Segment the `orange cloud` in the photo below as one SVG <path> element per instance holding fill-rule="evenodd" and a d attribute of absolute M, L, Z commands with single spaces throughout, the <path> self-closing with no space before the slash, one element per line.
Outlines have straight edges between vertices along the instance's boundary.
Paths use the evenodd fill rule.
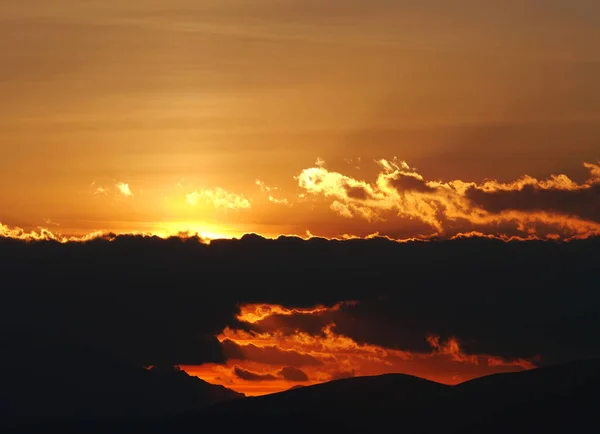
<path fill-rule="evenodd" d="M 335 323 L 326 324 L 317 334 L 298 328 L 292 334 L 277 329 L 277 321 L 271 321 L 281 315 L 317 316 L 339 311 L 341 304 L 331 307 L 319 306 L 312 308 L 286 308 L 279 305 L 255 304 L 241 307 L 238 320 L 260 327 L 263 331 L 251 331 L 227 328 L 218 336 L 228 357 L 227 365 L 183 366 L 188 373 L 250 395 L 257 395 L 285 390 L 297 384 L 314 384 L 344 377 L 390 373 L 406 373 L 449 384 L 454 384 L 483 375 L 534 368 L 533 361 L 520 359 L 516 360 L 505 360 L 494 355 L 478 354 L 465 354 L 457 338 L 452 337 L 444 341 L 438 336 L 424 336 L 430 347 L 430 352 L 420 353 L 388 348 L 367 343 L 360 344 L 351 338 L 338 333 Z"/>
<path fill-rule="evenodd" d="M 322 312 L 339 310 L 342 305 L 351 303 L 353 302 L 345 302 L 336 305 L 330 308 L 323 306 L 319 306 L 311 308 L 287 308 L 280 305 L 260 304 L 249 304 L 241 306 L 239 315 L 237 315 L 237 319 L 243 322 L 254 324 L 274 315 L 284 315 L 288 316 L 293 315 L 308 315 Z"/>
<path fill-rule="evenodd" d="M 451 237 L 460 233 L 477 231 L 486 234 L 497 234 L 502 236 L 501 227 L 512 227 L 514 231 L 551 239 L 557 235 L 564 239 L 583 238 L 600 234 L 600 215 L 598 207 L 600 200 L 600 165 L 585 162 L 585 166 L 590 172 L 590 178 L 581 185 L 563 174 L 551 176 L 547 179 L 541 180 L 528 176 L 506 183 L 490 180 L 480 184 L 461 180 L 443 181 L 427 180 L 404 161 L 380 159 L 376 162 L 380 170 L 375 182 L 368 182 L 326 169 L 321 165 L 303 170 L 296 178 L 299 186 L 309 194 L 332 199 L 330 207 L 333 212 L 345 218 L 358 218 L 373 222 L 393 221 L 393 218 L 416 219 L 430 226 L 435 234 Z"/>
<path fill-rule="evenodd" d="M 279 198 L 272 195 L 271 192 L 279 190 L 279 187 L 271 187 L 262 181 L 256 180 L 255 182 L 260 188 L 262 192 L 269 193 L 268 198 L 269 202 L 280 205 L 290 206 L 293 204 L 286 198 Z"/>
<path fill-rule="evenodd" d="M 200 191 L 195 191 L 186 195 L 186 201 L 193 206 L 197 205 L 199 201 L 205 201 L 211 203 L 216 208 L 229 210 L 246 209 L 251 208 L 251 203 L 245 196 L 238 194 L 229 192 L 219 187 Z"/>
<path fill-rule="evenodd" d="M 269 202 L 280 205 L 291 206 L 291 204 L 288 200 L 287 198 L 277 198 L 273 196 L 269 195 L 268 198 Z"/>
<path fill-rule="evenodd" d="M 78 237 L 68 237 L 44 227 L 38 227 L 37 230 L 28 230 L 18 227 L 11 227 L 0 222 L 0 238 L 7 238 L 26 241 L 53 241 L 62 243 L 75 242 L 86 242 L 98 238 L 104 238 L 108 239 L 113 238 L 117 235 L 108 233 L 104 231 L 97 231 Z"/>
<path fill-rule="evenodd" d="M 134 195 L 133 194 L 128 183 L 118 182 L 116 185 L 117 190 L 121 193 L 120 194 L 126 197 L 131 197 Z"/>
<path fill-rule="evenodd" d="M 93 195 L 108 195 L 109 191 L 108 189 L 101 187 L 97 187 L 94 191 Z"/>

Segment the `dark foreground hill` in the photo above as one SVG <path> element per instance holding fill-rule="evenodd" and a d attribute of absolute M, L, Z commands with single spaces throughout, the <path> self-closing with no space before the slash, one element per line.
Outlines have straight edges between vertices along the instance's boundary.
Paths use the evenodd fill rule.
<path fill-rule="evenodd" d="M 494 375 L 477 379 L 454 387 L 446 386 L 406 375 L 389 375 L 347 379 L 263 397 L 222 404 L 199 416 L 195 423 L 185 422 L 187 426 L 206 424 L 223 427 L 224 432 L 234 432 L 246 426 L 265 426 L 263 432 L 277 432 L 276 427 L 286 427 L 285 432 L 311 432 L 326 428 L 331 432 L 390 432 L 433 433 L 443 432 L 460 433 L 486 433 L 587 432 L 590 425 L 600 428 L 600 420 L 595 415 L 600 407 L 600 360 L 590 360 L 518 373 Z"/>
<path fill-rule="evenodd" d="M 177 415 L 186 410 L 194 409 L 245 396 L 224 387 L 210 384 L 174 368 L 160 368 L 146 369 L 130 364 L 103 351 L 88 346 L 73 344 L 48 344 L 44 343 L 12 345 L 2 341 L 0 363 L 0 428 L 27 423 L 44 423 L 54 420 L 91 420 L 144 419 Z"/>
<path fill-rule="evenodd" d="M 87 422 L 29 427 L 18 432 L 30 432 L 125 433 L 141 432 L 173 434 L 194 433 L 236 433 L 256 430 L 262 433 L 357 433 L 373 432 L 474 434 L 479 433 L 581 433 L 598 432 L 600 421 L 596 414 L 600 406 L 600 360 L 589 360 L 519 373 L 488 376 L 452 387 L 404 375 L 389 375 L 346 379 L 315 386 L 304 387 L 268 396 L 230 401 L 174 418 L 140 423 L 135 421 L 109 423 Z"/>

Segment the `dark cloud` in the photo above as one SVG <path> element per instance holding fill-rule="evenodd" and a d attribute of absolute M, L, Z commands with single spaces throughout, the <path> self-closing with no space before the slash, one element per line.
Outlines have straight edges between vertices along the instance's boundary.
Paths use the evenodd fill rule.
<path fill-rule="evenodd" d="M 284 380 L 295 382 L 305 382 L 309 380 L 307 374 L 303 371 L 297 368 L 290 366 L 288 366 L 281 369 L 278 373 Z"/>
<path fill-rule="evenodd" d="M 235 376 L 243 380 L 248 381 L 273 381 L 278 378 L 270 374 L 263 374 L 257 373 L 235 366 L 234 371 Z"/>
<path fill-rule="evenodd" d="M 344 184 L 343 186 L 345 190 L 348 197 L 353 199 L 360 200 L 367 200 L 371 198 L 371 196 L 368 191 L 364 188 L 360 186 L 356 186 L 347 184 Z"/>
<path fill-rule="evenodd" d="M 393 187 L 401 193 L 405 191 L 414 191 L 424 193 L 432 193 L 436 191 L 436 189 L 427 185 L 426 181 L 418 177 L 406 175 L 398 174 L 394 177 L 396 178 L 392 178 L 387 182 Z"/>
<path fill-rule="evenodd" d="M 545 189 L 535 185 L 526 185 L 517 190 L 509 190 L 487 191 L 471 187 L 466 194 L 468 198 L 480 207 L 490 212 L 497 213 L 508 210 L 527 211 L 525 212 L 544 211 L 572 215 L 591 221 L 600 222 L 600 182 L 587 188 L 581 188 L 572 190 L 560 189 Z"/>
<path fill-rule="evenodd" d="M 277 331 L 287 336 L 295 334 L 297 330 L 301 330 L 311 335 L 320 335 L 324 327 L 337 319 L 337 312 L 324 312 L 319 314 L 307 315 L 300 314 L 292 315 L 281 315 L 277 314 L 269 316 L 262 320 L 250 326 L 251 329 L 257 332 L 266 331 Z"/>
<path fill-rule="evenodd" d="M 271 365 L 310 366 L 317 366 L 323 364 L 319 360 L 308 354 L 302 354 L 296 351 L 282 350 L 275 346 L 259 347 L 253 344 L 244 345 L 240 345 L 226 338 L 222 343 L 223 351 L 226 357 L 230 359 L 247 360 Z"/>
<path fill-rule="evenodd" d="M 143 365 L 175 364 L 192 365 L 204 362 L 223 362 L 226 357 L 240 357 L 240 349 L 226 342 L 222 346 L 215 337 L 227 327 L 258 331 L 279 329 L 290 335 L 297 330 L 317 335 L 330 323 L 336 332 L 361 342 L 409 351 L 426 352 L 431 350 L 425 338 L 433 333 L 443 340 L 456 336 L 466 354 L 489 354 L 507 359 L 540 355 L 543 363 L 600 355 L 600 344 L 596 338 L 600 330 L 600 277 L 597 272 L 598 238 L 563 243 L 546 241 L 510 242 L 478 238 L 400 244 L 382 239 L 338 241 L 286 239 L 266 240 L 256 236 L 203 244 L 195 240 L 122 236 L 83 243 L 28 242 L 0 239 L 0 336 L 22 335 L 21 343 L 34 339 L 81 342 L 109 350 Z M 359 302 L 318 314 L 276 315 L 255 324 L 242 324 L 236 319 L 241 304 L 268 303 L 291 307 L 331 306 L 346 299 Z M 242 357 L 258 361 L 276 360 L 282 366 L 307 366 L 314 362 L 309 355 L 287 353 L 245 346 Z"/>
<path fill-rule="evenodd" d="M 297 314 L 293 315 L 274 315 L 251 325 L 251 329 L 257 332 L 277 332 L 291 337 L 299 330 L 314 336 L 325 336 L 324 331 L 327 325 L 333 324 L 336 333 L 350 337 L 359 344 L 372 343 L 385 347 L 403 349 L 421 353 L 428 353 L 432 350 L 425 338 L 430 331 L 424 331 L 421 327 L 419 333 L 414 333 L 415 327 L 419 327 L 419 321 L 412 323 L 409 315 L 403 315 L 403 323 L 399 324 L 403 327 L 392 327 L 388 318 L 379 316 L 378 312 L 382 311 L 387 299 L 364 299 L 360 303 L 344 305 L 339 309 L 312 315 Z"/>
<path fill-rule="evenodd" d="M 349 220 L 353 217 L 368 221 L 370 225 L 361 224 L 362 229 L 348 222 L 342 222 L 338 230 L 346 234 L 360 234 L 364 237 L 372 233 L 397 238 L 409 225 L 409 221 L 417 220 L 429 227 L 422 232 L 418 232 L 411 226 L 412 232 L 404 236 L 426 239 L 433 236 L 449 239 L 475 231 L 498 238 L 517 237 L 524 239 L 559 239 L 565 241 L 600 235 L 600 224 L 598 220 L 598 187 L 600 183 L 600 166 L 593 163 L 583 163 L 589 177 L 584 183 L 578 183 L 565 174 L 551 175 L 543 180 L 524 175 L 510 183 L 491 179 L 481 183 L 469 182 L 459 179 L 445 181 L 437 180 L 427 180 L 404 161 L 380 159 L 377 163 L 380 169 L 375 182 L 357 179 L 322 167 L 305 169 L 297 177 L 298 185 L 309 193 L 326 198 L 333 198 L 330 209 Z M 348 185 L 368 192 L 371 197 L 365 200 L 356 195 L 350 197 L 345 189 Z M 323 180 L 318 184 L 314 182 L 316 178 Z M 330 226 L 326 233 L 333 233 Z M 364 230 L 371 231 L 365 235 Z"/>

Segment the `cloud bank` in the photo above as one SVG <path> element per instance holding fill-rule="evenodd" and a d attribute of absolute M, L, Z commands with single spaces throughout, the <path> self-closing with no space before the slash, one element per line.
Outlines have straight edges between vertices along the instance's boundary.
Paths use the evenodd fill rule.
<path fill-rule="evenodd" d="M 523 238 L 556 238 L 565 239 L 584 238 L 600 234 L 600 168 L 598 164 L 584 163 L 590 174 L 585 182 L 577 183 L 564 174 L 554 175 L 542 180 L 528 176 L 506 183 L 493 180 L 478 183 L 459 180 L 444 181 L 428 180 L 403 161 L 382 159 L 377 161 L 380 171 L 374 182 L 369 182 L 326 169 L 322 160 L 320 165 L 303 170 L 297 177 L 299 187 L 309 194 L 331 199 L 330 211 L 348 219 L 354 218 L 366 220 L 378 234 L 395 233 L 402 225 L 402 220 L 417 220 L 431 229 L 429 234 L 448 238 L 466 233 L 477 232 L 497 236 L 519 236 Z"/>
<path fill-rule="evenodd" d="M 450 383 L 487 374 L 600 355 L 596 337 L 600 330 L 600 299 L 595 289 L 600 283 L 596 265 L 599 237 L 567 242 L 547 241 L 507 242 L 479 237 L 397 243 L 384 238 L 340 241 L 315 238 L 307 240 L 290 237 L 269 240 L 253 235 L 237 240 L 219 240 L 206 244 L 197 238 L 181 237 L 108 236 L 77 242 L 47 239 L 21 241 L 11 233 L 0 241 L 0 271 L 2 291 L 0 295 L 0 339 L 84 342 L 102 348 L 141 365 L 177 364 L 204 379 L 254 395 L 347 376 L 402 372 Z M 249 379 L 248 372 L 264 377 Z"/>

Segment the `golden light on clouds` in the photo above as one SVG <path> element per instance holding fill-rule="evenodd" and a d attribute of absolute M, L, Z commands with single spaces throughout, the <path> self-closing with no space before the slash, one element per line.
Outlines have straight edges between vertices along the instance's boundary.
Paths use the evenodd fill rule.
<path fill-rule="evenodd" d="M 130 199 L 135 196 L 128 182 L 117 182 L 112 189 L 93 181 L 89 195 L 104 207 L 100 214 L 112 212 L 118 215 L 143 215 L 147 212 L 162 213 L 162 220 L 122 222 L 117 228 L 110 220 L 87 231 L 65 232 L 60 219 L 55 219 L 62 227 L 49 227 L 41 221 L 22 230 L 36 231 L 40 228 L 66 239 L 98 232 L 139 233 L 169 236 L 185 233 L 210 234 L 210 238 L 221 237 L 226 238 L 241 237 L 244 233 L 255 232 L 268 237 L 276 237 L 281 234 L 304 235 L 307 231 L 327 238 L 384 237 L 400 241 L 413 239 L 452 238 L 477 235 L 502 239 L 535 239 L 564 240 L 585 238 L 600 234 L 600 221 L 597 210 L 600 193 L 600 163 L 585 163 L 582 167 L 588 172 L 582 181 L 576 181 L 565 174 L 553 174 L 541 179 L 526 175 L 512 181 L 486 180 L 480 183 L 458 179 L 445 181 L 428 179 L 406 162 L 395 158 L 374 160 L 371 165 L 379 169 L 371 179 L 353 176 L 329 169 L 323 160 L 318 166 L 303 169 L 297 176 L 290 176 L 298 185 L 289 189 L 273 187 L 259 180 L 253 182 L 258 188 L 251 196 L 233 192 L 220 187 L 194 190 L 188 194 L 180 183 L 157 190 L 143 188 L 132 202 L 119 202 L 118 198 Z M 159 192 L 166 196 L 161 200 L 156 200 Z M 276 216 L 276 222 L 271 223 L 272 215 Z"/>
<path fill-rule="evenodd" d="M 279 305 L 261 304 L 248 304 L 240 307 L 240 313 L 236 318 L 241 321 L 252 324 L 259 322 L 273 315 L 284 315 L 288 316 L 295 315 L 309 315 L 329 311 L 338 311 L 342 304 L 338 304 L 332 307 L 319 306 L 311 308 L 288 308 Z M 343 304 L 346 305 L 352 304 L 354 302 L 344 302 Z"/>
<path fill-rule="evenodd" d="M 133 195 L 128 183 L 118 182 L 116 185 L 117 190 L 121 193 L 120 194 L 126 197 L 132 197 Z"/>
<path fill-rule="evenodd" d="M 218 337 L 228 358 L 226 365 L 207 364 L 199 366 L 182 366 L 186 371 L 207 381 L 225 386 L 249 395 L 258 395 L 282 391 L 297 385 L 309 385 L 347 377 L 393 373 L 405 373 L 448 384 L 456 384 L 476 377 L 499 372 L 507 372 L 534 368 L 533 360 L 508 360 L 492 355 L 464 353 L 458 339 L 454 337 L 444 340 L 434 335 L 422 336 L 430 345 L 430 352 L 420 353 L 388 348 L 367 343 L 359 344 L 351 338 L 337 333 L 335 323 L 326 324 L 317 334 L 298 328 L 292 332 L 284 331 L 284 324 L 278 322 L 278 317 L 300 316 L 308 319 L 337 311 L 344 305 L 356 305 L 354 301 L 329 307 L 319 306 L 311 308 L 286 308 L 282 306 L 262 304 L 241 306 L 238 320 L 254 326 L 253 332 L 226 328 Z"/>
<path fill-rule="evenodd" d="M 4 103 L 0 109 L 0 223 L 35 230 L 48 217 L 60 223 L 65 237 L 97 231 L 148 232 L 167 223 L 200 221 L 230 228 L 226 233 L 256 232 L 267 235 L 312 233 L 327 237 L 380 235 L 398 239 L 479 232 L 500 237 L 581 237 L 598 232 L 594 214 L 539 205 L 539 209 L 488 209 L 465 193 L 566 189 L 551 174 L 563 174 L 583 191 L 587 175 L 598 180 L 600 87 L 590 68 L 600 57 L 588 41 L 600 39 L 600 31 L 592 18 L 600 15 L 597 3 L 575 0 L 568 9 L 526 0 L 502 2 L 500 15 L 494 1 L 481 6 L 441 4 L 436 9 L 397 2 L 334 3 L 257 1 L 256 5 L 215 3 L 207 0 L 107 1 L 100 3 L 63 0 L 51 7 L 36 1 L 36 6 L 12 2 L 0 7 L 3 66 L 0 88 Z"/>
<path fill-rule="evenodd" d="M 29 242 L 5 242 L 8 246 L 33 252 L 31 262 L 9 252 L 4 257 L 16 286 L 35 295 L 13 297 L 30 313 L 30 301 L 47 303 L 47 290 L 58 281 L 76 295 L 51 299 L 64 315 L 30 315 L 26 319 L 46 333 L 46 319 L 56 325 L 48 334 L 97 326 L 89 339 L 135 352 L 133 343 L 145 346 L 138 359 L 186 360 L 186 372 L 251 396 L 353 376 L 405 373 L 452 385 L 487 374 L 530 369 L 550 353 L 587 354 L 588 316 L 556 309 L 576 333 L 547 320 L 564 343 L 545 342 L 546 310 L 536 317 L 538 282 L 553 309 L 570 295 L 581 312 L 596 300 L 573 285 L 586 286 L 588 275 L 563 272 L 561 250 L 570 253 L 600 234 L 600 1 L 477 0 L 428 1 L 268 0 L 13 0 L 0 3 L 0 237 Z M 529 258 L 546 249 L 550 252 L 529 277 L 533 309 L 522 309 L 521 323 L 514 320 L 524 283 L 498 267 L 514 290 L 498 308 L 498 295 L 485 274 L 446 261 L 456 245 L 480 246 L 487 242 L 444 242 L 469 238 L 500 240 L 486 243 L 529 267 Z M 387 252 L 406 247 L 410 258 L 425 245 L 408 294 L 379 282 L 405 265 Z M 445 253 L 440 261 L 460 284 L 471 279 L 458 303 L 448 308 L 454 294 L 429 262 L 433 251 Z M 491 294 L 489 326 L 478 328 L 489 312 L 472 300 Z M 515 344 L 519 326 L 534 323 L 540 329 Z M 118 286 L 114 262 L 132 275 Z M 547 272 L 547 258 L 557 258 L 554 275 Z M 582 247 L 577 266 L 592 256 Z M 393 285 L 409 287 L 401 273 Z M 432 277 L 429 288 L 419 286 L 425 275 Z M 466 314 L 451 318 L 464 301 Z M 22 272 L 33 262 L 37 273 Z M 28 315 L 13 315 L 15 325 Z M 451 244 L 450 254 L 436 247 Z M 490 260 L 495 267 L 507 260 Z"/>
<path fill-rule="evenodd" d="M 442 235 L 447 231 L 447 226 L 455 226 L 456 222 L 466 225 L 489 227 L 509 223 L 515 224 L 519 231 L 536 236 L 536 224 L 543 224 L 574 237 L 592 236 L 600 233 L 600 224 L 594 211 L 599 195 L 600 179 L 597 175 L 600 165 L 588 163 L 584 164 L 590 173 L 586 181 L 579 184 L 563 174 L 553 175 L 546 179 L 540 180 L 530 176 L 524 176 L 515 181 L 506 183 L 490 180 L 480 184 L 461 180 L 441 181 L 429 181 L 403 161 L 381 159 L 376 162 L 382 169 L 375 181 L 371 183 L 329 170 L 322 166 L 303 170 L 297 178 L 300 187 L 311 194 L 333 199 L 330 210 L 346 218 L 361 218 L 370 222 L 395 218 L 419 220 L 431 227 L 437 234 Z M 581 201 L 578 207 L 572 201 Z M 578 209 L 568 209 L 573 205 Z"/>
<path fill-rule="evenodd" d="M 212 190 L 204 190 L 199 192 L 195 191 L 186 195 L 186 199 L 189 204 L 193 206 L 197 205 L 199 201 L 206 201 L 214 206 L 214 207 L 228 210 L 247 209 L 251 208 L 251 202 L 242 195 L 229 192 L 219 187 Z"/>

